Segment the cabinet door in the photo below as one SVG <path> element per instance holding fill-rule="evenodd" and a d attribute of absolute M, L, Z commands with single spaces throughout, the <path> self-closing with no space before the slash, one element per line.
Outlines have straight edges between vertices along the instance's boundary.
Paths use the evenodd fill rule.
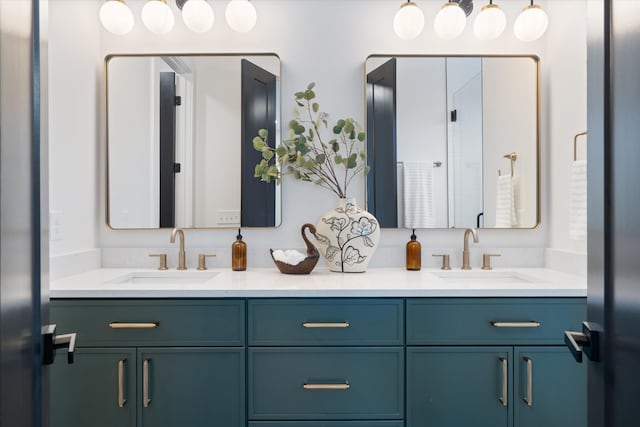
<path fill-rule="evenodd" d="M 139 348 L 138 353 L 138 393 L 139 409 L 138 422 L 140 427 L 200 427 L 213 426 L 236 427 L 245 426 L 245 361 L 243 348 Z"/>
<path fill-rule="evenodd" d="M 78 348 L 75 352 L 74 364 L 69 365 L 60 360 L 50 367 L 50 414 L 52 427 L 114 427 L 135 427 L 136 401 L 136 349 L 118 348 L 101 349 L 91 348 Z"/>
<path fill-rule="evenodd" d="M 520 427 L 583 427 L 587 426 L 586 415 L 586 372 L 584 364 L 577 364 L 566 347 L 515 347 L 514 359 L 515 371 L 514 401 L 515 405 L 515 426 Z"/>
<path fill-rule="evenodd" d="M 511 425 L 512 413 L 509 398 L 512 387 L 512 347 L 477 347 L 407 347 L 407 427 L 449 427 L 456 426 L 507 427 Z"/>

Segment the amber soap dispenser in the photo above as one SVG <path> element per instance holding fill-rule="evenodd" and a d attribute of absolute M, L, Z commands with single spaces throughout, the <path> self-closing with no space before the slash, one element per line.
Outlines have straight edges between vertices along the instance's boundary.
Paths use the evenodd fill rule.
<path fill-rule="evenodd" d="M 421 244 L 417 240 L 415 233 L 415 229 L 413 229 L 410 237 L 410 241 L 406 245 L 406 269 L 408 270 L 417 271 L 421 269 Z"/>
<path fill-rule="evenodd" d="M 242 230 L 238 229 L 238 233 L 236 237 L 236 241 L 232 245 L 232 271 L 242 271 L 246 270 L 247 262 L 247 245 L 242 239 L 241 231 Z"/>

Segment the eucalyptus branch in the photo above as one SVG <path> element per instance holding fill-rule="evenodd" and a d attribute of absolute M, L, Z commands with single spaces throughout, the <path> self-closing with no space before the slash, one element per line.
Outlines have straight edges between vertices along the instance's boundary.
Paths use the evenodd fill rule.
<path fill-rule="evenodd" d="M 306 90 L 295 93 L 295 101 L 300 108 L 295 110 L 295 118 L 289 122 L 289 136 L 274 149 L 267 144 L 268 132 L 261 128 L 253 141 L 254 150 L 261 152 L 262 157 L 255 167 L 254 176 L 269 184 L 274 179 L 278 185 L 283 175 L 291 175 L 296 179 L 311 181 L 323 188 L 330 190 L 339 197 L 346 197 L 349 185 L 355 176 L 368 170 L 366 163 L 366 156 L 360 152 L 359 158 L 357 145 L 365 142 L 365 135 L 359 124 L 350 118 L 337 120 L 330 128 L 327 122 L 329 117 L 314 100 L 316 96 L 313 90 L 316 84 L 312 83 L 307 86 Z M 344 167 L 344 177 L 338 175 L 335 170 L 339 166 Z M 301 118 L 302 110 L 306 110 L 305 118 Z M 330 138 L 325 143 L 325 137 Z"/>

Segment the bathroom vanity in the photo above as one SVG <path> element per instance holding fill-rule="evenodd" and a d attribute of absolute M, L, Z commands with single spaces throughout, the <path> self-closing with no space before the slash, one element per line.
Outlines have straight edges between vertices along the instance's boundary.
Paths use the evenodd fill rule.
<path fill-rule="evenodd" d="M 520 269 L 461 272 L 409 272 L 399 269 L 373 269 L 365 274 L 346 275 L 320 271 L 306 277 L 281 275 L 271 268 L 244 272 L 217 271 L 176 273 L 147 270 L 103 269 L 60 280 L 52 284 L 51 320 L 61 330 L 79 333 L 74 365 L 55 364 L 52 371 L 52 426 L 186 426 L 317 427 L 520 426 L 558 425 L 584 427 L 586 416 L 586 375 L 583 365 L 576 364 L 563 343 L 563 331 L 579 328 L 586 306 L 584 280 L 546 269 Z"/>

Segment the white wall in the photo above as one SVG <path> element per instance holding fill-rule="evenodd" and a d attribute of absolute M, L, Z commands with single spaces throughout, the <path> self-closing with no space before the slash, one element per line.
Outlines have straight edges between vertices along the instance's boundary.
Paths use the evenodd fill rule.
<path fill-rule="evenodd" d="M 109 223 L 114 228 L 132 228 L 157 227 L 159 223 L 158 210 L 153 208 L 157 205 L 159 189 L 155 171 L 157 162 L 158 141 L 153 132 L 157 114 L 153 101 L 157 91 L 154 82 L 155 69 L 152 58 L 113 58 L 109 64 L 109 110 L 110 136 L 109 159 L 110 169 L 116 173 L 109 174 L 109 191 L 111 196 L 109 206 Z"/>
<path fill-rule="evenodd" d="M 91 122 L 104 116 L 103 95 L 95 93 L 95 87 L 102 87 L 103 76 L 94 72 L 102 67 L 102 58 L 109 53 L 154 53 L 276 52 L 282 60 L 282 123 L 288 122 L 293 105 L 292 93 L 316 80 L 320 106 L 335 117 L 352 116 L 361 121 L 364 117 L 364 61 L 371 53 L 452 54 L 535 54 L 542 58 L 543 107 L 542 156 L 545 161 L 541 169 L 544 178 L 549 172 L 550 142 L 567 144 L 556 140 L 557 133 L 548 131 L 554 126 L 564 130 L 562 111 L 549 111 L 565 98 L 567 104 L 578 89 L 566 93 L 562 82 L 586 66 L 577 58 L 566 71 L 566 79 L 551 74 L 549 67 L 558 65 L 550 63 L 546 54 L 547 44 L 558 50 L 553 57 L 572 56 L 575 50 L 587 42 L 581 18 L 585 4 L 584 0 L 539 1 L 550 12 L 551 28 L 545 39 L 531 43 L 522 43 L 512 35 L 511 26 L 523 5 L 519 2 L 502 2 L 510 24 L 504 35 L 497 41 L 483 42 L 474 39 L 471 21 L 460 38 L 450 41 L 437 40 L 431 24 L 441 4 L 433 1 L 419 3 L 425 13 L 425 32 L 413 41 L 401 41 L 392 31 L 392 20 L 400 2 L 381 0 L 362 1 L 354 0 L 262 0 L 254 2 L 258 15 L 258 25 L 248 35 L 231 32 L 224 21 L 225 1 L 212 2 L 217 17 L 214 29 L 203 36 L 189 32 L 177 16 L 175 29 L 166 36 L 154 36 L 141 26 L 139 15 L 144 1 L 128 0 L 136 18 L 136 27 L 128 36 L 114 36 L 101 29 L 97 16 L 100 1 L 60 1 L 50 3 L 53 18 L 51 34 L 52 43 L 67 54 L 78 56 L 76 65 L 88 63 L 82 67 L 54 76 L 50 86 L 52 99 L 84 105 L 83 115 L 91 115 Z M 69 191 L 61 178 L 63 161 L 52 163 L 52 200 L 60 200 L 59 208 L 79 215 L 77 224 L 86 224 L 77 238 L 69 242 L 69 246 L 78 249 L 94 244 L 112 253 L 125 253 L 118 248 L 164 248 L 173 255 L 176 248 L 169 244 L 169 230 L 131 231 L 112 231 L 104 223 L 104 127 L 97 134 L 87 131 L 77 137 L 84 149 L 75 156 L 86 162 L 78 180 L 91 189 L 83 198 L 63 201 Z M 298 230 L 302 223 L 316 220 L 336 203 L 331 193 L 285 178 L 283 189 L 283 222 L 279 229 L 244 230 L 249 247 L 249 266 L 270 265 L 268 248 L 302 247 Z M 472 256 L 477 265 L 483 250 L 498 248 L 505 255 L 495 263 L 542 264 L 550 222 L 550 180 L 542 178 L 543 217 L 541 226 L 533 230 L 485 230 L 480 232 L 480 248 Z M 456 263 L 462 243 L 462 230 L 432 230 L 417 232 L 423 244 L 424 266 L 435 266 L 437 261 L 429 255 L 438 248 L 454 248 L 452 262 Z M 399 266 L 404 264 L 404 244 L 410 235 L 407 230 L 383 230 L 380 250 L 370 266 L 393 265 Z M 196 248 L 219 248 L 219 254 L 228 252 L 235 230 L 199 230 L 187 232 L 187 245 L 191 253 L 199 252 Z M 350 193 L 362 202 L 364 193 L 364 179 L 353 183 Z M 74 136 L 74 127 L 57 128 L 58 138 Z M 91 81 L 90 90 L 68 91 L 84 80 Z M 91 32 L 100 29 L 99 48 L 89 43 Z M 584 109 L 584 98 L 577 97 L 575 110 Z M 226 265 L 222 255 L 213 265 Z M 82 14 L 75 19 L 67 18 L 66 13 Z M 134 261 L 140 264 L 147 262 L 144 255 Z M 117 257 L 105 260 L 105 264 L 113 265 Z M 97 142 L 101 148 L 97 156 L 93 149 Z M 84 239 L 97 231 L 98 239 Z M 569 22 L 576 27 L 569 32 L 566 27 Z M 555 92 L 551 100 L 548 91 L 552 87 Z"/>
<path fill-rule="evenodd" d="M 441 58 L 398 58 L 396 72 L 397 88 L 396 97 L 397 119 L 397 162 L 441 162 L 442 166 L 433 168 L 433 184 L 434 222 L 436 227 L 446 228 L 448 224 L 447 193 L 447 129 L 445 60 Z M 404 218 L 398 218 L 400 223 Z"/>
<path fill-rule="evenodd" d="M 510 161 L 502 156 L 513 152 L 518 153 L 513 172 L 516 179 L 516 206 L 518 226 L 528 228 L 536 226 L 536 174 L 536 123 L 530 119 L 537 114 L 536 94 L 536 64 L 531 58 L 484 58 L 483 63 L 483 136 L 485 143 L 483 147 L 485 222 L 485 226 L 494 228 L 496 219 L 495 208 L 498 170 L 504 175 L 510 174 Z"/>
<path fill-rule="evenodd" d="M 543 87 L 546 104 L 543 113 L 548 126 L 546 137 L 549 150 L 543 159 L 549 166 L 549 171 L 553 179 L 548 182 L 549 232 L 548 247 L 558 250 L 586 254 L 587 240 L 574 241 L 569 238 L 569 213 L 571 164 L 573 160 L 573 139 L 576 134 L 587 130 L 586 119 L 587 115 L 586 108 L 587 81 L 586 64 L 587 52 L 584 37 L 586 30 L 586 11 L 582 0 L 549 1 L 548 10 L 550 17 L 559 16 L 571 16 L 570 20 L 562 22 L 573 25 L 570 32 L 562 25 L 554 25 L 559 19 L 551 19 L 548 32 L 546 61 L 548 77 Z M 586 143 L 583 136 L 579 141 L 578 159 L 586 159 Z M 562 43 L 554 43 L 553 40 L 562 40 Z"/>
<path fill-rule="evenodd" d="M 99 162 L 104 161 L 98 154 L 102 138 L 99 123 L 102 111 L 97 109 L 102 77 L 102 57 L 100 51 L 100 29 L 96 24 L 97 3 L 71 0 L 56 0 L 49 3 L 49 96 L 49 185 L 51 220 L 59 223 L 59 239 L 51 242 L 50 253 L 52 257 L 95 249 L 99 244 L 97 235 L 100 228 L 104 226 L 104 211 L 99 211 L 103 180 L 98 176 Z M 56 274 L 55 265 L 52 265 L 52 276 Z"/>

